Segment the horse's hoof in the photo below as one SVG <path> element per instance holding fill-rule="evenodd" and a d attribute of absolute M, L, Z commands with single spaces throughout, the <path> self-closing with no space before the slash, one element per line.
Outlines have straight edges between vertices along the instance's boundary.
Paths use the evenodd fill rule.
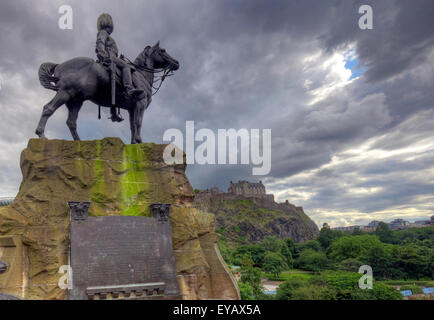
<path fill-rule="evenodd" d="M 47 138 L 44 134 L 40 133 L 36 133 L 38 132 L 35 133 L 38 135 L 39 139 L 47 140 Z"/>

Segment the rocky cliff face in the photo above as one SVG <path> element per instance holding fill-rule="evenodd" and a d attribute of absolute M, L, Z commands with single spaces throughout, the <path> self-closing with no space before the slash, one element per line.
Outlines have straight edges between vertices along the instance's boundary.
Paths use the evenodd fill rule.
<path fill-rule="evenodd" d="M 69 222 L 67 201 L 92 201 L 88 216 L 132 215 L 150 216 L 149 207 L 150 203 L 171 203 L 171 221 L 175 262 L 179 285 L 184 298 L 193 299 L 238 299 L 239 295 L 237 286 L 218 253 L 215 216 L 193 207 L 194 192 L 185 174 L 186 165 L 165 165 L 162 156 L 165 145 L 148 144 L 126 145 L 117 137 L 93 141 L 75 141 L 31 139 L 21 156 L 21 166 L 23 178 L 18 195 L 11 205 L 0 209 L 0 257 L 7 258 L 13 268 L 0 276 L 0 293 L 11 294 L 27 299 L 65 299 L 66 291 L 59 288 L 59 267 L 68 264 Z"/>
<path fill-rule="evenodd" d="M 276 236 L 282 239 L 291 238 L 297 242 L 303 242 L 315 238 L 319 231 L 315 223 L 306 215 L 301 207 L 297 207 L 289 203 L 277 203 L 267 198 L 254 198 L 224 194 L 219 194 L 206 197 L 199 197 L 195 202 L 196 207 L 215 214 L 217 223 L 217 230 L 223 234 L 227 240 L 235 242 L 243 241 L 252 242 L 260 241 L 266 236 Z"/>

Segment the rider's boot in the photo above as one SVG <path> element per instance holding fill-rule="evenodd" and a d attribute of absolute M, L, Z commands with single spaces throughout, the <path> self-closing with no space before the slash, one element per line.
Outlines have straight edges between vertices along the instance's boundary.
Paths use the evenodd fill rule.
<path fill-rule="evenodd" d="M 123 84 L 126 91 L 129 96 L 138 96 L 142 94 L 143 94 L 144 90 L 134 88 L 132 84 L 131 69 L 128 67 L 127 67 L 123 69 Z"/>
<path fill-rule="evenodd" d="M 120 115 L 119 116 L 116 110 L 116 107 L 111 107 L 110 112 L 111 110 L 111 116 L 112 117 L 108 118 L 112 120 L 112 122 L 120 122 L 124 120 Z"/>

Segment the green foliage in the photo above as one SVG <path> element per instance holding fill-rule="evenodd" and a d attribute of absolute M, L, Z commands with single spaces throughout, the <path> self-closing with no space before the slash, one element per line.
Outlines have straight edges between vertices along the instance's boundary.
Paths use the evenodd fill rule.
<path fill-rule="evenodd" d="M 351 258 L 356 259 L 360 259 L 364 257 L 370 248 L 380 246 L 382 245 L 381 241 L 376 236 L 370 235 L 358 235 L 356 236 L 346 236 L 339 238 L 335 241 L 334 241 L 330 247 L 330 257 L 339 262 L 343 260 Z"/>
<path fill-rule="evenodd" d="M 238 285 L 240 291 L 240 295 L 242 300 L 253 300 L 253 287 L 247 282 L 239 282 Z"/>
<path fill-rule="evenodd" d="M 243 206 L 248 208 L 252 207 L 253 203 L 252 200 L 246 199 L 239 199 L 241 200 L 236 200 L 236 204 L 240 206 Z"/>
<path fill-rule="evenodd" d="M 294 259 L 298 258 L 298 256 L 300 251 L 299 247 L 291 238 L 287 238 L 286 240 L 285 238 L 285 243 L 291 253 L 292 258 Z"/>
<path fill-rule="evenodd" d="M 271 272 L 274 276 L 278 277 L 279 273 L 284 270 L 288 268 L 287 263 L 286 265 L 285 259 L 280 253 L 272 252 L 267 252 L 264 258 L 264 262 L 263 269 L 267 272 Z"/>
<path fill-rule="evenodd" d="M 247 242 L 246 236 L 239 236 L 236 240 L 237 243 L 240 244 L 246 244 Z"/>
<path fill-rule="evenodd" d="M 253 291 L 253 296 L 257 299 L 273 299 L 268 295 L 263 295 L 260 284 L 261 276 L 270 280 L 284 281 L 278 290 L 277 299 L 328 300 L 389 300 L 402 299 L 401 293 L 390 285 L 403 285 L 402 290 L 408 288 L 414 292 L 421 292 L 420 286 L 433 286 L 434 254 L 433 240 L 434 228 L 428 228 L 394 231 L 382 226 L 377 231 L 370 234 L 347 233 L 335 232 L 326 227 L 322 229 L 318 238 L 304 243 L 296 243 L 290 239 L 281 240 L 275 237 L 266 237 L 262 243 L 252 244 L 242 244 L 233 249 L 227 248 L 225 241 L 219 240 L 219 246 L 225 261 L 229 261 L 233 264 L 242 265 L 242 277 L 240 283 L 246 299 Z M 359 281 L 362 275 L 358 273 L 359 266 L 367 264 L 373 268 L 374 274 L 373 289 L 367 289 L 363 290 L 359 288 Z M 312 271 L 317 274 L 302 273 L 298 270 L 284 271 L 294 266 L 300 269 Z M 399 280 L 378 281 L 380 279 L 401 279 Z"/>
<path fill-rule="evenodd" d="M 327 257 L 325 253 L 320 251 L 316 251 L 312 249 L 304 249 L 300 254 L 296 261 L 296 265 L 301 268 L 305 270 L 314 271 L 318 271 L 325 270 L 331 267 L 331 261 Z"/>
<path fill-rule="evenodd" d="M 298 247 L 300 252 L 304 250 L 309 249 L 316 251 L 322 251 L 322 248 L 320 242 L 317 240 L 311 240 L 303 243 L 297 244 Z"/>
<path fill-rule="evenodd" d="M 288 267 L 288 268 L 292 268 L 294 263 L 294 261 L 290 250 L 286 245 L 284 242 L 280 250 L 281 255 L 285 258 L 285 261 Z"/>
<path fill-rule="evenodd" d="M 194 189 L 194 193 L 197 194 L 201 192 L 201 190 L 199 189 Z"/>
<path fill-rule="evenodd" d="M 380 282 L 373 282 L 373 289 L 367 289 L 363 290 L 359 289 L 354 291 L 351 296 L 352 300 L 402 300 L 402 296 L 400 292 L 396 289 L 385 284 Z"/>
<path fill-rule="evenodd" d="M 293 258 L 290 250 L 287 245 L 287 241 L 283 241 L 278 238 L 274 236 L 267 236 L 263 239 L 261 247 L 263 247 L 266 252 L 271 252 L 280 253 L 284 260 L 288 268 L 292 268 L 293 266 Z"/>
<path fill-rule="evenodd" d="M 312 273 L 295 273 L 281 272 L 277 278 L 274 274 L 268 273 L 264 273 L 261 275 L 271 281 L 282 281 L 298 279 L 304 280 L 308 280 L 312 277 Z"/>
<path fill-rule="evenodd" d="M 433 287 L 434 285 L 434 281 L 430 280 L 388 280 L 386 281 L 381 281 L 384 283 L 390 285 L 402 285 L 413 284 L 426 287 Z"/>
<path fill-rule="evenodd" d="M 220 239 L 218 243 L 219 249 L 220 252 L 224 261 L 229 265 L 233 265 L 233 254 L 231 249 L 227 246 L 225 241 L 221 239 Z"/>
<path fill-rule="evenodd" d="M 423 228 L 414 228 L 403 230 L 393 231 L 394 236 L 394 240 L 396 244 L 405 245 L 414 244 L 412 245 L 423 246 L 433 248 L 434 246 L 434 227 L 427 227 Z"/>
<path fill-rule="evenodd" d="M 353 236 L 366 234 L 367 233 L 361 230 L 361 229 L 356 227 L 356 228 L 353 229 L 351 233 L 352 236 L 353 234 Z"/>
<path fill-rule="evenodd" d="M 402 298 L 402 296 L 399 291 L 383 283 L 374 281 L 373 284 L 373 289 L 363 289 L 359 288 L 359 280 L 362 275 L 358 273 L 329 271 L 323 274 L 317 279 L 312 279 L 311 282 L 318 284 L 325 284 L 330 291 L 334 291 L 335 298 L 339 300 L 398 300 Z"/>
<path fill-rule="evenodd" d="M 352 272 L 358 272 L 358 271 L 360 267 L 361 266 L 365 264 L 360 261 L 356 259 L 350 258 L 344 260 L 339 263 L 339 269 L 343 271 Z"/>
<path fill-rule="evenodd" d="M 278 289 L 277 287 L 276 298 L 278 300 L 290 300 L 295 299 L 295 291 L 300 288 L 303 287 L 307 286 L 309 282 L 307 280 L 299 279 L 296 279 L 292 280 L 288 280 L 279 285 Z"/>
<path fill-rule="evenodd" d="M 222 227 L 220 227 L 216 229 L 216 233 L 222 234 L 225 230 L 226 232 L 226 228 Z"/>
<path fill-rule="evenodd" d="M 261 270 L 258 268 L 253 267 L 253 263 L 249 260 L 245 260 L 242 266 L 241 267 L 241 276 L 240 283 L 245 283 L 249 285 L 252 289 L 253 294 L 256 296 L 260 293 L 262 292 L 261 281 Z"/>
<path fill-rule="evenodd" d="M 392 243 L 394 242 L 394 238 L 393 233 L 389 226 L 385 223 L 384 222 L 380 222 L 375 231 L 375 233 L 379 238 L 382 242 L 387 243 Z"/>
<path fill-rule="evenodd" d="M 329 226 L 325 223 L 322 229 L 321 229 L 317 239 L 323 248 L 325 249 L 329 248 L 332 243 L 338 238 L 343 236 L 343 232 L 341 231 L 335 230 L 331 230 Z"/>
<path fill-rule="evenodd" d="M 396 278 L 400 277 L 406 279 L 418 279 L 424 277 L 428 277 L 432 279 L 434 270 L 433 263 L 433 248 L 420 247 L 404 246 L 394 246 L 391 251 L 391 256 L 393 259 L 391 266 L 394 272 Z"/>
<path fill-rule="evenodd" d="M 281 240 L 278 238 L 274 236 L 267 236 L 263 238 L 262 245 L 266 251 L 275 252 L 276 252 L 280 251 L 282 244 L 283 244 Z"/>
<path fill-rule="evenodd" d="M 255 266 L 262 268 L 265 254 L 265 250 L 262 245 L 256 244 L 249 244 L 247 245 L 242 245 L 238 246 L 235 250 L 234 255 L 238 257 L 248 255 L 251 259 L 253 262 Z"/>

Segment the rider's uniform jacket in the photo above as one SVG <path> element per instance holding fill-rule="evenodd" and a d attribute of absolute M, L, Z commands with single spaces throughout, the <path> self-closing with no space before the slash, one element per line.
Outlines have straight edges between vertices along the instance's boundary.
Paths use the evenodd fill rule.
<path fill-rule="evenodd" d="M 96 47 L 95 51 L 99 60 L 102 61 L 113 56 L 117 57 L 118 55 L 118 49 L 116 43 L 106 30 L 102 30 L 98 32 L 97 36 Z"/>

